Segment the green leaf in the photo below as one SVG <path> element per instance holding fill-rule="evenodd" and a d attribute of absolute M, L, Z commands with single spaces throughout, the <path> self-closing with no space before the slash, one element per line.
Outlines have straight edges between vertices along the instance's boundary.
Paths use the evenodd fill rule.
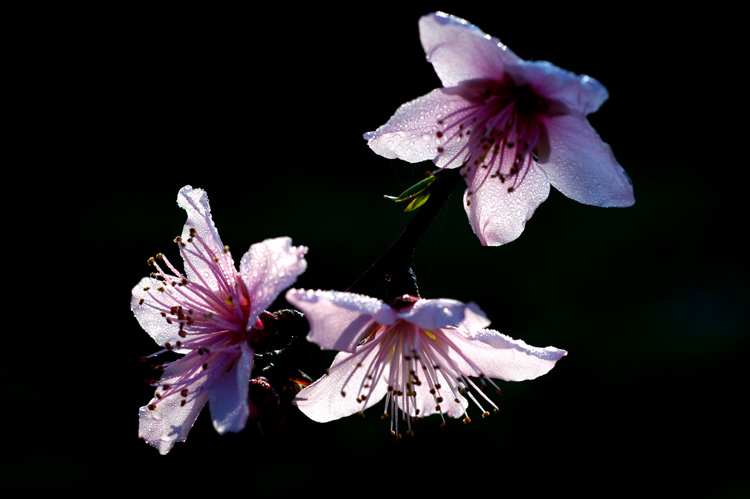
<path fill-rule="evenodd" d="M 418 196 L 434 182 L 435 176 L 431 175 L 410 187 L 404 191 L 397 197 L 391 196 L 383 196 L 387 199 L 393 200 L 396 202 L 401 202 Z M 425 199 L 420 205 L 427 200 Z"/>
<path fill-rule="evenodd" d="M 414 198 L 404 211 L 406 212 L 410 212 L 415 210 L 422 206 L 430 197 L 430 191 L 425 191 Z"/>

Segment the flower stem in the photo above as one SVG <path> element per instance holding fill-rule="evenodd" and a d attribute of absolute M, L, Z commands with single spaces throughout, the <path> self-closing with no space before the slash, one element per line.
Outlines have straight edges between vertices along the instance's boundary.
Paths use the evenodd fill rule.
<path fill-rule="evenodd" d="M 442 169 L 435 173 L 435 180 L 430 186 L 430 198 L 418 211 L 407 227 L 402 232 L 397 239 L 347 290 L 354 293 L 369 294 L 380 284 L 384 284 L 386 288 L 386 294 L 385 301 L 407 294 L 415 296 L 419 296 L 415 273 L 412 268 L 414 251 L 417 244 L 429 225 L 462 178 L 457 169 Z"/>

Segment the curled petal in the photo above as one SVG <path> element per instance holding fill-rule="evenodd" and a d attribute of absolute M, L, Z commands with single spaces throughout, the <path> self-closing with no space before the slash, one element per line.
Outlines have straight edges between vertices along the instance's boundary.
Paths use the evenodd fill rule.
<path fill-rule="evenodd" d="M 610 147 L 603 142 L 585 118 L 571 115 L 547 117 L 545 122 L 551 148 L 549 161 L 538 165 L 545 173 L 550 183 L 566 196 L 581 203 L 603 207 L 625 207 L 633 205 L 635 201 L 631 182 L 615 158 Z"/>
<path fill-rule="evenodd" d="M 307 263 L 304 257 L 308 249 L 303 246 L 292 246 L 290 237 L 280 237 L 253 244 L 242 258 L 240 264 L 240 273 L 250 299 L 250 308 L 249 317 L 254 318 L 273 303 L 279 293 L 294 283 L 299 275 L 305 271 Z M 248 321 L 248 328 L 253 327 L 253 321 Z"/>
<path fill-rule="evenodd" d="M 375 323 L 380 324 L 393 324 L 397 317 L 393 309 L 379 299 L 347 292 L 300 290 L 302 289 L 290 289 L 286 295 L 286 299 L 305 314 L 310 326 L 308 340 L 325 349 L 353 352 L 361 339 L 370 332 Z"/>
<path fill-rule="evenodd" d="M 521 60 L 496 38 L 486 35 L 482 30 L 462 19 L 440 12 L 422 16 L 419 22 L 420 38 L 428 60 L 432 64 L 444 87 L 454 86 L 465 80 L 481 78 L 500 80 L 504 79 L 504 67 Z"/>
<path fill-rule="evenodd" d="M 512 193 L 508 193 L 508 185 L 495 178 L 485 178 L 478 173 L 467 181 L 468 187 L 464 194 L 464 207 L 473 230 L 484 246 L 497 246 L 513 241 L 524 231 L 526 221 L 530 219 L 537 207 L 548 198 L 550 186 L 545 174 L 532 164 L 528 169 L 522 183 Z"/>
<path fill-rule="evenodd" d="M 211 385 L 208 390 L 209 400 L 209 407 L 214 427 L 219 434 L 227 432 L 238 432 L 244 429 L 250 412 L 248 400 L 249 381 L 250 381 L 254 355 L 252 348 L 246 343 L 241 344 L 242 353 L 232 368 L 218 377 Z"/>

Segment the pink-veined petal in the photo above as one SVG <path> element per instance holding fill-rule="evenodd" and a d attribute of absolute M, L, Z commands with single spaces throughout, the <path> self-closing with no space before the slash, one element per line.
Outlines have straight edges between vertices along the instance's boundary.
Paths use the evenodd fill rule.
<path fill-rule="evenodd" d="M 635 201 L 631 182 L 615 158 L 611 148 L 603 142 L 585 118 L 567 115 L 544 118 L 550 145 L 550 154 L 548 162 L 537 164 L 543 170 L 552 185 L 566 196 L 581 203 L 603 207 L 625 207 L 633 205 Z"/>
<path fill-rule="evenodd" d="M 241 344 L 242 353 L 233 366 L 229 371 L 220 375 L 211 385 L 208 390 L 209 400 L 209 408 L 214 427 L 219 434 L 227 432 L 239 432 L 244 429 L 250 412 L 248 401 L 248 393 L 254 356 L 252 348 L 246 343 Z"/>
<path fill-rule="evenodd" d="M 364 403 L 357 399 L 357 390 L 365 383 L 366 369 L 361 366 L 368 366 L 373 358 L 379 354 L 378 349 L 372 349 L 366 356 L 343 352 L 337 354 L 327 374 L 302 390 L 296 397 L 293 402 L 307 417 L 317 422 L 327 422 L 342 418 L 365 410 L 382 399 L 387 391 L 387 381 L 382 377 L 378 380 L 373 380 L 374 386 L 369 388 L 370 394 Z"/>
<path fill-rule="evenodd" d="M 139 409 L 139 426 L 138 435 L 151 445 L 157 448 L 162 455 L 167 454 L 178 440 L 184 442 L 198 415 L 208 399 L 208 394 L 201 390 L 206 378 L 198 378 L 190 387 L 192 395 L 185 398 L 176 394 L 159 400 L 154 409 L 149 409 L 147 405 Z M 177 363 L 172 366 L 167 366 L 160 381 L 167 384 L 180 378 L 186 370 L 194 368 L 190 363 Z M 149 404 L 153 404 L 158 400 L 154 398 Z"/>
<path fill-rule="evenodd" d="M 487 79 L 500 80 L 504 79 L 504 67 L 521 59 L 496 38 L 487 35 L 477 27 L 460 18 L 439 11 L 422 17 L 419 22 L 420 38 L 428 60 L 432 64 L 444 87 L 454 86 L 465 80 L 478 79 Z"/>
<path fill-rule="evenodd" d="M 550 346 L 543 348 L 528 345 L 522 340 L 515 339 L 491 329 L 481 329 L 468 335 L 450 334 L 449 338 L 456 348 L 452 352 L 452 356 L 456 363 L 464 374 L 475 376 L 482 374 L 487 377 L 510 381 L 520 381 L 533 379 L 545 374 L 554 367 L 556 362 L 568 353 L 566 351 Z M 460 351 L 460 356 L 454 353 Z M 470 363 L 465 360 L 470 358 Z"/>
<path fill-rule="evenodd" d="M 353 352 L 363 336 L 370 332 L 375 323 L 388 325 L 395 322 L 396 314 L 391 307 L 378 299 L 353 293 L 331 291 L 291 289 L 286 293 L 286 299 L 305 314 L 311 329 L 306 339 L 324 349 Z"/>
<path fill-rule="evenodd" d="M 240 264 L 240 273 L 250 299 L 250 307 L 249 318 L 254 318 L 271 305 L 278 295 L 285 289 L 293 284 L 299 275 L 305 271 L 307 263 L 304 257 L 308 249 L 303 246 L 292 246 L 290 237 L 272 238 L 252 245 L 248 251 L 242 258 Z M 248 324 L 248 328 L 254 326 L 252 319 Z"/>
<path fill-rule="evenodd" d="M 468 181 L 468 187 L 464 194 L 464 207 L 473 230 L 484 246 L 497 246 L 513 241 L 523 232 L 526 221 L 530 219 L 537 207 L 548 198 L 550 185 L 544 173 L 532 164 L 525 173 L 522 183 L 512 192 L 508 192 L 509 182 L 502 183 L 498 178 L 483 179 L 484 171 L 474 174 Z"/>

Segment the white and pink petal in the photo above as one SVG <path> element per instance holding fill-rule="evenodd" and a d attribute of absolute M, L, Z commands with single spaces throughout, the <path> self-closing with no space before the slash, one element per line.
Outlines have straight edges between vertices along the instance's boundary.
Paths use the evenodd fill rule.
<path fill-rule="evenodd" d="M 181 305 L 171 293 L 159 291 L 159 289 L 164 289 L 165 283 L 160 280 L 147 277 L 142 279 L 131 291 L 131 309 L 142 328 L 151 336 L 158 345 L 163 346 L 168 342 L 174 345 L 180 339 L 178 335 L 180 328 L 176 321 L 167 321 L 163 314 L 168 314 L 171 307 Z"/>
<path fill-rule="evenodd" d="M 373 385 L 364 390 L 370 395 L 363 402 L 359 397 L 359 389 L 367 383 L 367 372 L 364 366 L 368 366 L 379 353 L 378 349 L 369 349 L 367 355 L 355 354 L 347 352 L 341 352 L 337 354 L 328 373 L 301 391 L 293 402 L 307 417 L 317 422 L 328 422 L 355 414 L 365 410 L 381 400 L 387 392 L 387 382 L 382 377 L 377 380 L 372 380 Z"/>
<path fill-rule="evenodd" d="M 530 219 L 538 206 L 548 198 L 550 185 L 544 172 L 532 165 L 526 170 L 520 185 L 516 185 L 513 192 L 508 192 L 509 182 L 502 183 L 498 178 L 488 177 L 484 170 L 471 176 L 467 181 L 468 186 L 464 194 L 464 207 L 473 230 L 484 246 L 495 246 L 505 244 L 518 238 L 525 228 L 526 221 Z M 506 171 L 510 167 L 503 167 Z"/>
<path fill-rule="evenodd" d="M 412 163 L 431 160 L 437 156 L 439 147 L 442 143 L 437 137 L 442 127 L 437 123 L 443 118 L 466 107 L 467 102 L 464 96 L 458 93 L 447 92 L 443 89 L 436 89 L 427 94 L 401 105 L 386 123 L 373 132 L 366 133 L 364 137 L 368 142 L 368 146 L 376 153 L 388 159 L 399 159 Z M 445 152 L 450 153 L 452 149 Z"/>
<path fill-rule="evenodd" d="M 451 357 L 463 374 L 473 376 L 481 376 L 509 381 L 521 381 L 534 379 L 549 372 L 555 365 L 568 352 L 551 346 L 541 348 L 528 345 L 523 340 L 515 339 L 491 329 L 482 329 L 475 331 L 471 331 L 469 335 L 446 333 L 448 341 L 452 344 Z"/>
<path fill-rule="evenodd" d="M 288 237 L 271 238 L 252 245 L 242 258 L 240 264 L 240 273 L 250 301 L 249 318 L 254 318 L 273 303 L 279 294 L 294 283 L 299 275 L 305 271 L 307 263 L 304 257 L 308 249 L 303 246 L 292 246 L 292 240 Z M 248 330 L 255 324 L 251 319 L 248 323 Z"/>
<path fill-rule="evenodd" d="M 454 86 L 464 81 L 474 79 L 484 79 L 503 80 L 506 66 L 520 60 L 516 55 L 496 38 L 488 36 L 479 28 L 458 17 L 440 12 L 436 12 L 422 17 L 419 22 L 420 39 L 428 60 L 432 64 L 444 87 Z"/>
<path fill-rule="evenodd" d="M 306 339 L 324 349 L 352 352 L 356 349 L 358 343 L 378 324 L 392 325 L 397 318 L 396 311 L 379 299 L 352 293 L 331 291 L 291 289 L 286 293 L 286 299 L 305 314 L 311 329 Z"/>
<path fill-rule="evenodd" d="M 528 85 L 539 96 L 549 101 L 563 103 L 567 111 L 573 114 L 584 115 L 595 112 L 609 97 L 608 91 L 599 81 L 586 75 L 581 75 L 562 69 L 547 61 L 530 61 L 520 60 L 506 68 L 517 86 Z"/>
<path fill-rule="evenodd" d="M 602 141 L 597 133 L 585 118 L 571 115 L 545 117 L 545 124 L 550 144 L 549 162 L 537 164 L 539 168 L 544 171 L 550 183 L 567 197 L 584 204 L 605 207 L 625 207 L 633 205 L 635 201 L 632 184 L 625 172 L 615 158 L 610 147 Z"/>
<path fill-rule="evenodd" d="M 419 328 L 427 330 L 433 330 L 448 326 L 454 326 L 459 324 L 465 319 L 466 311 L 470 306 L 459 301 L 450 299 L 420 299 L 413 305 L 397 313 L 400 318 L 418 326 Z M 477 314 L 483 314 L 475 305 L 472 312 L 474 320 L 478 319 Z M 485 325 L 489 324 L 488 320 Z"/>
<path fill-rule="evenodd" d="M 208 388 L 209 408 L 214 427 L 219 434 L 227 432 L 239 432 L 244 429 L 250 412 L 248 398 L 249 384 L 254 356 L 254 352 L 248 344 L 243 342 L 240 346 L 242 353 L 231 368 L 214 380 Z"/>
<path fill-rule="evenodd" d="M 177 202 L 187 213 L 188 217 L 183 229 L 181 237 L 183 244 L 186 244 L 182 253 L 185 264 L 184 272 L 188 280 L 195 282 L 205 281 L 209 288 L 216 290 L 218 286 L 215 275 L 212 269 L 215 265 L 213 258 L 222 256 L 224 251 L 224 245 L 221 240 L 212 218 L 208 197 L 205 191 L 201 189 L 194 189 L 190 186 L 185 186 L 179 192 Z M 186 242 L 191 238 L 191 230 L 195 230 L 200 239 L 199 247 L 197 251 Z M 224 265 L 223 272 L 230 270 L 230 274 L 234 273 L 234 266 L 230 256 L 224 256 L 229 259 Z M 208 258 L 199 256 L 194 253 L 207 254 Z"/>
<path fill-rule="evenodd" d="M 202 389 L 206 377 L 197 377 L 189 387 L 189 393 L 187 397 L 183 397 L 178 392 L 166 397 L 152 399 L 149 405 L 141 407 L 139 411 L 139 425 L 138 436 L 159 450 L 160 454 L 165 455 L 170 451 L 176 442 L 185 440 L 190 430 L 208 399 L 208 393 Z M 196 368 L 191 363 L 178 362 L 166 368 L 160 381 L 162 385 L 180 381 L 187 372 Z"/>

